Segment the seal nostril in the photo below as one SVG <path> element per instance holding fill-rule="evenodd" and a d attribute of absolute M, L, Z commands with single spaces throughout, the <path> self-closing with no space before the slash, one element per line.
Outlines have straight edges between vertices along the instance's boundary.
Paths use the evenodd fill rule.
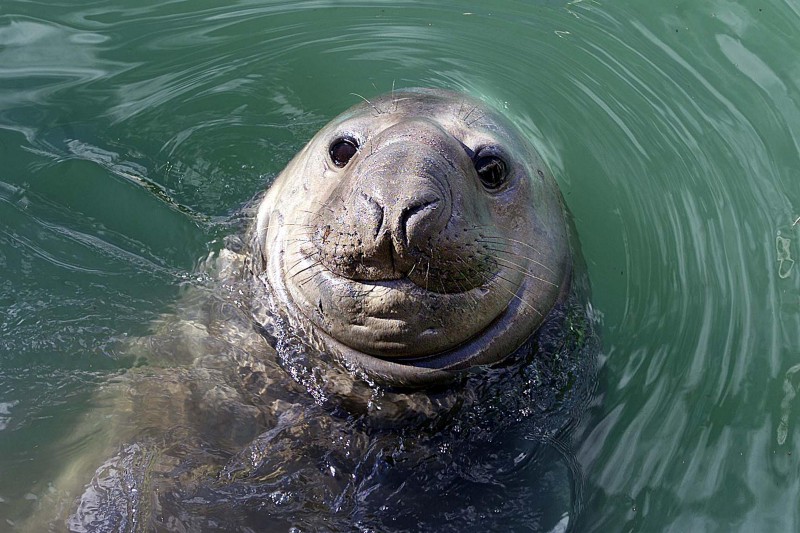
<path fill-rule="evenodd" d="M 403 232 L 406 241 L 409 245 L 411 240 L 422 238 L 429 233 L 433 231 L 435 226 L 432 222 L 438 218 L 436 212 L 442 201 L 438 198 L 423 198 L 413 202 L 401 212 L 400 219 L 400 228 Z"/>
<path fill-rule="evenodd" d="M 362 211 L 366 216 L 365 222 L 367 222 L 372 225 L 372 232 L 373 238 L 377 240 L 383 226 L 384 218 L 384 207 L 373 197 L 361 191 L 360 195 L 364 209 Z"/>
<path fill-rule="evenodd" d="M 440 199 L 435 199 L 431 200 L 424 200 L 417 203 L 405 209 L 403 214 L 405 219 L 407 220 L 416 214 L 424 210 L 429 209 L 436 209 L 438 204 L 440 203 Z"/>

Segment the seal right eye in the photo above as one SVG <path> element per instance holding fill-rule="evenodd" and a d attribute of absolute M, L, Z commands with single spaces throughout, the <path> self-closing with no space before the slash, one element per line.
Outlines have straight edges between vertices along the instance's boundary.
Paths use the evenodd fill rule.
<path fill-rule="evenodd" d="M 329 149 L 329 153 L 331 160 L 335 166 L 342 168 L 347 165 L 347 164 L 358 151 L 358 144 L 354 139 L 346 137 L 342 137 L 335 140 L 331 145 Z"/>
<path fill-rule="evenodd" d="M 475 161 L 475 167 L 479 177 L 484 186 L 487 190 L 494 191 L 498 189 L 504 185 L 507 179 L 507 170 L 506 163 L 499 157 L 493 154 L 479 156 Z"/>

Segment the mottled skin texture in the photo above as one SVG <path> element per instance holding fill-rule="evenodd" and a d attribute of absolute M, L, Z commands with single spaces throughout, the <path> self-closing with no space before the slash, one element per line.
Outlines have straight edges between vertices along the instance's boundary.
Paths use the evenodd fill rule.
<path fill-rule="evenodd" d="M 387 530 L 398 517 L 419 528 L 429 517 L 432 531 L 451 521 L 449 514 L 483 500 L 489 486 L 499 494 L 484 511 L 490 521 L 500 501 L 514 512 L 532 507 L 527 492 L 516 500 L 503 493 L 507 473 L 536 451 L 515 446 L 535 437 L 550 441 L 581 409 L 591 389 L 591 331 L 575 289 L 585 285 L 583 275 L 574 277 L 565 214 L 556 184 L 533 147 L 499 115 L 466 96 L 435 90 L 401 91 L 352 108 L 326 125 L 288 165 L 262 199 L 244 243 L 239 235 L 200 268 L 214 284 L 189 287 L 172 313 L 153 325 L 152 336 L 132 340 L 126 347 L 128 354 L 147 362 L 100 386 L 93 407 L 60 448 L 76 450 L 55 480 L 47 480 L 36 513 L 19 527 L 25 531 L 191 531 L 282 530 L 304 523 L 303 530 L 350 530 L 359 519 L 367 530 Z M 498 186 L 486 187 L 475 166 L 487 156 L 503 158 L 505 171 Z M 347 163 L 339 167 L 331 160 L 331 145 L 344 136 L 359 146 Z M 525 527 L 539 518 L 520 514 Z M 452 503 L 430 509 L 429 501 Z"/>
<path fill-rule="evenodd" d="M 252 237 L 252 270 L 259 289 L 275 295 L 288 314 L 348 366 L 362 371 L 381 384 L 420 386 L 449 380 L 457 370 L 499 362 L 517 349 L 543 322 L 554 305 L 567 293 L 572 264 L 562 199 L 553 178 L 530 143 L 502 117 L 483 104 L 459 94 L 438 90 L 410 90 L 390 94 L 354 107 L 334 119 L 317 134 L 278 177 L 260 204 Z M 487 154 L 504 161 L 504 179 L 500 187 L 486 187 L 475 166 Z M 343 137 L 357 144 L 357 152 L 341 169 L 332 159 L 331 150 Z"/>

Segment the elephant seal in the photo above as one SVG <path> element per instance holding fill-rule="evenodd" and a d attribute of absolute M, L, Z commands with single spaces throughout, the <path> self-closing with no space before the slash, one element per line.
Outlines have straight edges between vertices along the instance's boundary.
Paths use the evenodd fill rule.
<path fill-rule="evenodd" d="M 259 205 L 251 236 L 250 269 L 255 281 L 255 298 L 271 293 L 294 322 L 344 364 L 382 385 L 423 386 L 448 381 L 460 370 L 497 363 L 509 356 L 546 320 L 552 308 L 568 294 L 572 265 L 568 228 L 559 188 L 534 147 L 504 117 L 476 100 L 446 90 L 412 89 L 393 93 L 355 106 L 341 114 L 316 134 L 279 175 Z"/>
<path fill-rule="evenodd" d="M 131 367 L 96 388 L 95 400 L 70 439 L 55 448 L 75 451 L 57 478 L 46 483 L 37 512 L 21 528 L 25 531 L 134 531 L 151 530 L 222 531 L 346 531 L 469 530 L 494 527 L 499 513 L 521 528 L 548 523 L 553 531 L 576 508 L 563 486 L 549 487 L 547 479 L 581 478 L 563 435 L 591 397 L 595 343 L 584 297 L 589 283 L 570 243 L 572 233 L 558 188 L 533 146 L 501 115 L 467 96 L 440 90 L 415 89 L 396 92 L 351 108 L 328 124 L 296 155 L 263 196 L 242 210 L 243 228 L 199 266 L 201 282 L 189 284 L 173 311 L 152 325 L 153 335 L 127 340 L 123 348 Z M 552 444 L 554 471 L 533 459 Z"/>

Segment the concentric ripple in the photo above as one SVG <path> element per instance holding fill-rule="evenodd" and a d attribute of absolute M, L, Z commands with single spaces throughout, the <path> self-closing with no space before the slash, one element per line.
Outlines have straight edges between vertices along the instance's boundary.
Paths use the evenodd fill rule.
<path fill-rule="evenodd" d="M 0 378 L 0 518 L 16 523 L 46 497 L 48 476 L 80 450 L 62 450 L 55 443 L 90 403 L 91 390 L 128 365 L 117 340 L 144 334 L 156 316 L 177 306 L 181 286 L 207 283 L 193 274 L 195 263 L 241 227 L 230 215 L 257 193 L 323 123 L 359 99 L 407 86 L 437 86 L 466 91 L 496 104 L 529 133 L 555 172 L 575 221 L 593 288 L 592 313 L 602 323 L 603 351 L 597 398 L 576 429 L 540 449 L 531 430 L 500 434 L 475 422 L 466 450 L 483 456 L 461 458 L 451 450 L 427 459 L 385 436 L 341 446 L 338 453 L 363 453 L 363 461 L 324 452 L 310 468 L 354 468 L 360 477 L 349 485 L 340 477 L 305 494 L 295 477 L 261 495 L 279 524 L 300 529 L 357 527 L 408 530 L 425 523 L 443 530 L 661 531 L 794 531 L 800 529 L 798 462 L 800 362 L 800 122 L 799 9 L 790 2 L 597 2 L 589 0 L 498 1 L 470 6 L 457 1 L 141 2 L 117 0 L 42 2 L 4 0 L 0 19 Z M 370 496 L 404 484 L 410 488 L 388 495 L 395 510 L 407 505 L 394 522 Z M 247 487 L 235 484 L 212 495 L 241 502 Z M 411 458 L 431 468 L 410 471 L 389 462 Z M 252 499 L 233 515 L 255 513 Z M 296 523 L 288 519 L 292 506 L 304 510 Z M 329 510 L 307 514 L 320 501 Z M 521 420 L 536 417 L 519 405 Z"/>

